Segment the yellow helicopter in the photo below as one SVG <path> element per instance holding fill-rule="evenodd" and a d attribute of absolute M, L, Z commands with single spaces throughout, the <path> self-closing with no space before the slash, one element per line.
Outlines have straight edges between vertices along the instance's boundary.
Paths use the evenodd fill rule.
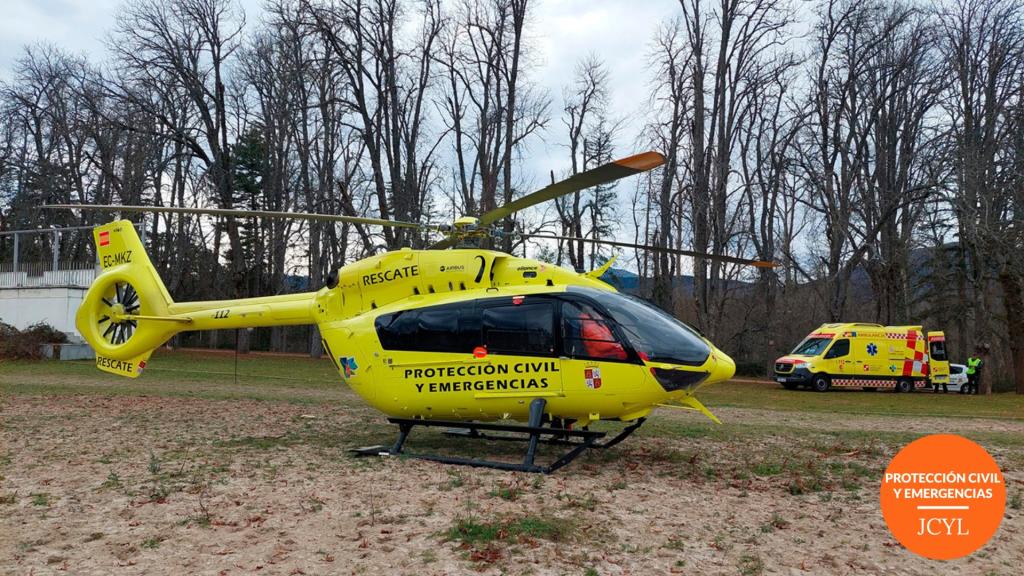
<path fill-rule="evenodd" d="M 655 168 L 665 162 L 662 154 L 647 152 L 602 165 L 549 186 L 476 218 L 464 217 L 441 229 L 446 238 L 426 250 L 401 249 L 349 263 L 330 275 L 325 286 L 314 292 L 220 301 L 175 302 L 168 293 L 131 223 L 121 219 L 95 228 L 94 235 L 101 271 L 88 291 L 76 316 L 76 328 L 95 350 L 98 369 L 132 379 L 141 375 L 153 350 L 181 331 L 318 324 L 324 349 L 348 386 L 400 428 L 395 444 L 357 449 L 357 454 L 410 456 L 449 463 L 551 473 L 587 449 L 613 446 L 638 428 L 656 405 L 694 409 L 719 422 L 693 395 L 702 387 L 732 377 L 735 362 L 696 331 L 652 305 L 621 293 L 599 278 L 613 262 L 583 274 L 542 262 L 481 248 L 456 248 L 492 234 L 491 226 L 516 211 L 570 193 Z M 522 463 L 403 452 L 404 442 L 414 426 L 443 426 L 477 438 L 509 438 L 509 433 L 529 443 Z M 336 215 L 140 206 L 50 205 L 54 208 L 302 219 L 423 228 L 415 223 Z M 548 466 L 534 463 L 538 442 L 568 445 L 569 451 Z M 604 433 L 588 429 L 599 419 L 628 423 L 617 436 L 604 442 Z M 702 253 L 703 257 L 759 266 L 773 263 Z M 581 239 L 541 234 L 522 234 L 527 237 Z M 665 250 L 653 247 L 600 241 L 612 245 Z M 668 250 L 678 254 L 699 255 L 691 251 Z"/>

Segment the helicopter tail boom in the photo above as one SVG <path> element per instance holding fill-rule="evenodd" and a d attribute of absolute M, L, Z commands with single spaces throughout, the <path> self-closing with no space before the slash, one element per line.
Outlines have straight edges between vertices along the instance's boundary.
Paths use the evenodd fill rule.
<path fill-rule="evenodd" d="M 76 314 L 76 328 L 95 351 L 97 368 L 107 372 L 133 378 L 141 374 L 152 351 L 180 331 L 242 328 L 313 323 L 312 309 L 315 293 L 292 294 L 250 299 L 174 303 L 145 250 L 131 222 L 118 220 L 94 229 L 94 239 L 101 271 L 87 293 Z"/>

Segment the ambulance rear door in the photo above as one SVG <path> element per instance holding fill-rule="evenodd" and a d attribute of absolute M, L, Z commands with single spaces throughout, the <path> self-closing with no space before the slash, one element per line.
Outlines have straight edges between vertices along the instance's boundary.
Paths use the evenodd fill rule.
<path fill-rule="evenodd" d="M 929 360 L 929 376 L 931 381 L 936 384 L 949 383 L 950 369 L 944 333 L 940 331 L 933 331 L 927 333 Z"/>

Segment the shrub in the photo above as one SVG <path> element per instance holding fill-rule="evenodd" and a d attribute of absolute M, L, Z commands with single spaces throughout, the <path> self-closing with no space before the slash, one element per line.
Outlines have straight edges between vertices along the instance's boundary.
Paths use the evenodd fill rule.
<path fill-rule="evenodd" d="M 64 343 L 68 341 L 66 335 L 62 332 L 45 323 L 38 323 L 30 326 L 24 330 L 19 330 L 13 326 L 0 321 L 0 359 L 38 359 L 42 358 L 40 349 L 42 344 L 52 344 Z"/>

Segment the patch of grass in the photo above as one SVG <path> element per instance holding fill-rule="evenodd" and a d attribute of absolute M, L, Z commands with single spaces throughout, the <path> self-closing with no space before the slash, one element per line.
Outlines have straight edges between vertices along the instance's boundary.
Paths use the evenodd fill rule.
<path fill-rule="evenodd" d="M 238 362 L 238 384 L 234 386 L 235 363 L 234 354 L 192 350 L 174 351 L 160 349 L 155 352 L 142 379 L 111 381 L 97 369 L 92 361 L 13 361 L 4 363 L 5 391 L 13 394 L 194 397 L 220 400 L 229 399 L 281 400 L 301 404 L 336 402 L 341 397 L 354 395 L 347 388 L 338 386 L 339 376 L 328 358 L 316 360 L 300 356 L 243 355 Z M 702 388 L 701 399 L 712 409 L 723 406 L 785 411 L 904 416 L 967 417 L 985 417 L 1024 420 L 1024 396 L 1008 393 L 980 396 L 874 393 L 859 391 L 837 391 L 821 394 L 786 391 L 773 382 L 725 382 Z M 700 423 L 676 424 L 673 436 L 693 438 L 721 438 L 731 433 L 731 427 Z M 644 427 L 655 431 L 658 424 L 652 421 Z"/>
<path fill-rule="evenodd" d="M 609 485 L 609 490 L 613 491 L 622 490 L 626 489 L 628 487 L 628 483 L 623 479 L 614 482 Z"/>
<path fill-rule="evenodd" d="M 163 537 L 152 537 L 143 541 L 140 546 L 146 549 L 155 549 L 159 548 L 162 541 L 163 541 Z"/>
<path fill-rule="evenodd" d="M 154 452 L 150 452 L 150 457 L 148 463 L 148 469 L 151 475 L 158 475 L 161 470 L 162 464 L 160 460 Z"/>
<path fill-rule="evenodd" d="M 500 498 L 507 501 L 514 501 L 518 499 L 522 492 L 522 490 L 515 481 L 511 481 L 511 482 L 497 486 L 489 493 L 490 496 Z"/>
<path fill-rule="evenodd" d="M 756 576 L 762 574 L 764 570 L 764 564 L 760 557 L 756 555 L 744 554 L 746 555 L 741 556 L 738 563 L 738 567 L 741 575 L 746 576 Z"/>
<path fill-rule="evenodd" d="M 116 472 L 111 471 L 108 475 L 106 480 L 101 484 L 101 488 L 114 489 L 121 488 L 123 485 L 121 480 L 119 476 Z"/>
<path fill-rule="evenodd" d="M 148 493 L 149 499 L 154 502 L 162 502 L 166 500 L 168 496 L 172 493 L 172 489 L 167 485 L 162 482 L 156 482 L 151 487 Z"/>
<path fill-rule="evenodd" d="M 36 493 L 31 495 L 31 501 L 32 505 L 37 506 L 49 506 L 49 495 L 45 493 Z"/>
<path fill-rule="evenodd" d="M 827 470 L 820 467 L 816 461 L 812 459 L 808 459 L 797 463 L 793 463 L 790 469 L 792 473 L 792 478 L 787 489 L 791 495 L 799 495 L 831 489 L 831 485 L 827 476 Z"/>
<path fill-rule="evenodd" d="M 481 523 L 471 519 L 463 519 L 457 521 L 455 525 L 448 530 L 447 537 L 448 540 L 460 541 L 469 544 L 478 544 L 489 543 L 500 538 L 499 534 L 502 529 L 501 523 Z"/>
<path fill-rule="evenodd" d="M 685 543 L 680 539 L 672 537 L 663 545 L 664 548 L 681 552 L 685 550 Z"/>
<path fill-rule="evenodd" d="M 719 551 L 727 551 L 732 548 L 732 545 L 729 543 L 726 535 L 722 533 L 717 533 L 711 543 L 711 547 Z"/>
<path fill-rule="evenodd" d="M 321 561 L 325 562 L 330 563 L 334 562 L 335 556 L 329 552 L 321 549 L 317 551 L 317 555 L 321 556 Z"/>
<path fill-rule="evenodd" d="M 653 462 L 662 462 L 672 464 L 677 464 L 686 461 L 688 457 L 683 453 L 675 449 L 669 447 L 662 444 L 658 444 L 650 448 L 646 456 L 646 459 Z"/>
<path fill-rule="evenodd" d="M 788 490 L 790 494 L 794 496 L 823 491 L 824 487 L 819 477 L 813 476 L 808 477 L 804 476 L 797 476 L 792 480 L 788 486 Z"/>
<path fill-rule="evenodd" d="M 212 521 L 210 514 L 198 514 L 200 515 L 189 516 L 180 521 L 179 524 L 183 526 L 195 525 L 204 528 L 210 528 Z"/>
<path fill-rule="evenodd" d="M 558 542 L 568 540 L 573 534 L 574 524 L 568 520 L 547 516 L 526 515 L 487 522 L 483 522 L 470 518 L 459 519 L 446 533 L 446 540 L 457 541 L 474 546 L 493 542 L 499 540 L 518 540 L 522 538 L 531 538 L 544 539 Z"/>
<path fill-rule="evenodd" d="M 593 494 L 588 492 L 582 496 L 560 493 L 556 496 L 557 500 L 565 500 L 564 508 L 569 509 L 579 509 L 589 511 L 594 511 L 597 507 L 599 502 Z"/>
<path fill-rule="evenodd" d="M 756 476 L 772 476 L 780 474 L 784 468 L 781 463 L 770 461 L 761 461 L 754 465 L 752 471 Z"/>
<path fill-rule="evenodd" d="M 632 556 L 645 556 L 649 553 L 651 549 L 650 547 L 639 544 L 622 543 L 620 546 L 623 551 Z"/>
<path fill-rule="evenodd" d="M 588 567 L 584 572 L 584 576 L 599 576 L 599 573 L 596 569 L 592 567 Z"/>
<path fill-rule="evenodd" d="M 311 497 L 307 500 L 308 502 L 309 510 L 313 512 L 319 512 L 323 509 L 324 505 L 324 501 L 316 497 Z"/>
<path fill-rule="evenodd" d="M 99 540 L 104 538 L 105 534 L 101 532 L 93 532 L 86 537 L 84 541 L 87 542 L 91 542 Z"/>
<path fill-rule="evenodd" d="M 773 512 L 772 516 L 768 521 L 761 525 L 760 530 L 763 533 L 769 533 L 773 532 L 777 529 L 786 529 L 791 523 L 780 516 L 777 512 Z"/>
<path fill-rule="evenodd" d="M 1020 510 L 1022 507 L 1022 492 L 1018 489 L 1011 497 L 1009 503 L 1009 508 L 1016 510 Z"/>
<path fill-rule="evenodd" d="M 724 406 L 798 412 L 812 412 L 898 416 L 971 417 L 1000 418 L 1024 420 L 1024 396 L 1008 393 L 967 397 L 957 394 L 896 394 L 889 392 L 870 393 L 858 390 L 837 390 L 822 394 L 788 391 L 771 382 L 726 382 L 703 388 L 700 393 L 701 400 L 714 411 L 714 406 Z"/>
<path fill-rule="evenodd" d="M 439 489 L 443 491 L 448 491 L 465 486 L 465 480 L 462 474 L 456 471 L 448 470 L 448 478 L 439 485 Z"/>

